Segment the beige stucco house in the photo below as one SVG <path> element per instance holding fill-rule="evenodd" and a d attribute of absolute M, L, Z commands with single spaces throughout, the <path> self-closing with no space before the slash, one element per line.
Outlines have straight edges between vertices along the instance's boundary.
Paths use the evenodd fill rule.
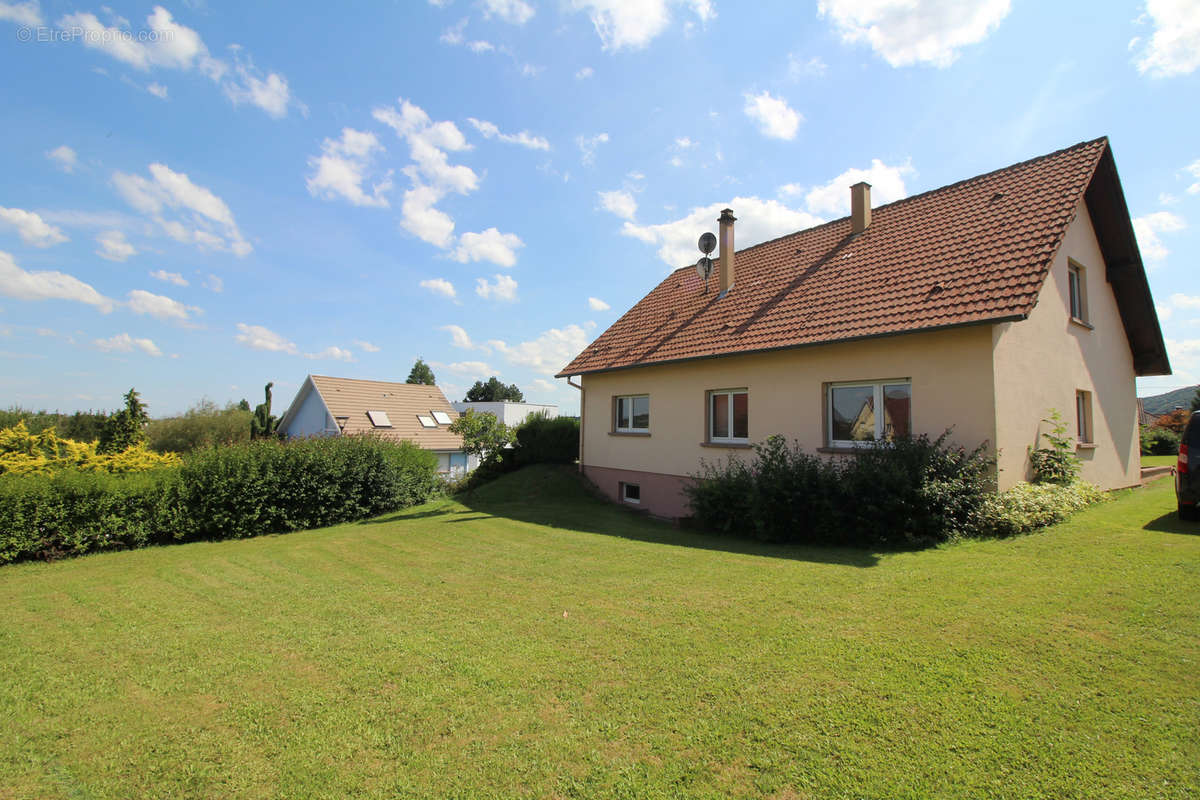
<path fill-rule="evenodd" d="M 936 435 L 952 425 L 954 439 L 968 448 L 985 442 L 996 454 L 1000 489 L 1029 478 L 1028 449 L 1048 427 L 1041 421 L 1054 409 L 1064 417 L 1076 439 L 1083 477 L 1107 489 L 1137 484 L 1140 473 L 1135 377 L 1170 373 L 1167 355 L 1109 143 L 1103 138 L 873 209 L 867 183 L 851 186 L 851 216 L 735 252 L 733 212 L 722 212 L 717 274 L 709 287 L 690 265 L 672 273 L 565 367 L 558 376 L 578 379 L 581 393 L 581 470 L 609 496 L 669 518 L 688 514 L 682 487 L 701 462 L 742 452 L 773 434 L 782 434 L 809 450 L 838 456 L 871 439 L 906 433 Z"/>

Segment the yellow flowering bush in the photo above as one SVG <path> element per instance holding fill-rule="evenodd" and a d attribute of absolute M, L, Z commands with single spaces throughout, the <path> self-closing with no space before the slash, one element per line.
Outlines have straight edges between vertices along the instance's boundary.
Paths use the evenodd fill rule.
<path fill-rule="evenodd" d="M 144 443 L 133 446 L 121 452 L 103 454 L 97 453 L 97 442 L 80 442 L 58 437 L 53 427 L 36 434 L 30 433 L 22 420 L 12 427 L 0 429 L 0 474 L 27 475 L 46 475 L 70 468 L 83 471 L 122 474 L 140 472 L 180 464 L 179 456 L 173 453 L 159 454 L 150 451 Z"/>

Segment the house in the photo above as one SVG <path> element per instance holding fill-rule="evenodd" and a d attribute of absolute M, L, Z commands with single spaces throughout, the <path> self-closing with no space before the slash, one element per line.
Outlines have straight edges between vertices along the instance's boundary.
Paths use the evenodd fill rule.
<path fill-rule="evenodd" d="M 308 375 L 279 424 L 278 431 L 287 438 L 375 433 L 389 439 L 411 442 L 437 456 L 439 472 L 450 474 L 473 470 L 477 465 L 477 458 L 463 452 L 461 436 L 447 430 L 458 415 L 439 388 L 435 386 Z"/>
<path fill-rule="evenodd" d="M 1030 477 L 1028 448 L 1037 444 L 1053 409 L 1068 421 L 1085 478 L 1107 489 L 1139 483 L 1136 376 L 1170 374 L 1168 358 L 1109 142 L 1102 138 L 872 209 L 868 183 L 850 186 L 852 215 L 734 252 L 735 216 L 726 208 L 719 220 L 720 256 L 711 287 L 691 265 L 673 272 L 559 372 L 581 392 L 581 470 L 610 497 L 670 518 L 688 514 L 682 487 L 702 462 L 741 453 L 775 433 L 806 448 L 836 457 L 871 439 L 908 433 L 937 435 L 952 426 L 954 440 L 970 448 L 985 442 L 997 457 L 997 483 L 1002 490 Z"/>
<path fill-rule="evenodd" d="M 460 414 L 469 408 L 478 413 L 491 413 L 502 423 L 510 427 L 518 426 L 530 416 L 536 414 L 542 414 L 551 419 L 558 417 L 558 407 L 554 404 L 540 404 L 523 402 L 503 401 L 463 401 L 450 403 Z"/>

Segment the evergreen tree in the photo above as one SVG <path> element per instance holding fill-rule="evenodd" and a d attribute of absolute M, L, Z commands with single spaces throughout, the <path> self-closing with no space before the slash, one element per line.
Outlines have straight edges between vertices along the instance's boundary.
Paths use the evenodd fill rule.
<path fill-rule="evenodd" d="M 489 402 L 502 401 L 523 402 L 523 394 L 515 383 L 507 385 L 500 382 L 494 375 L 487 382 L 477 381 L 466 393 L 465 400 L 469 402 Z"/>
<path fill-rule="evenodd" d="M 129 392 L 124 395 L 125 407 L 111 415 L 105 422 L 100 434 L 97 452 L 104 454 L 122 452 L 146 440 L 145 425 L 149 418 L 144 404 L 135 389 L 131 388 Z"/>
<path fill-rule="evenodd" d="M 276 433 L 278 422 L 277 418 L 271 414 L 272 392 L 273 382 L 268 382 L 265 387 L 265 402 L 256 406 L 250 425 L 252 439 L 272 437 Z"/>
<path fill-rule="evenodd" d="M 436 385 L 436 380 L 432 369 L 424 362 L 422 358 L 418 358 L 411 370 L 406 382 L 408 384 Z"/>

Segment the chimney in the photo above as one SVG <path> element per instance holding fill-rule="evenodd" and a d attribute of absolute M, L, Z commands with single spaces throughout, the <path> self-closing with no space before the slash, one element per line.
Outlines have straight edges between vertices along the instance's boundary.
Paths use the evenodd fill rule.
<path fill-rule="evenodd" d="M 851 186 L 851 205 L 852 233 L 857 234 L 862 232 L 870 225 L 871 217 L 870 184 L 862 181 Z"/>
<path fill-rule="evenodd" d="M 720 294 L 724 295 L 734 284 L 735 275 L 734 252 L 734 224 L 736 220 L 731 209 L 725 208 L 718 219 L 719 225 L 719 241 L 720 245 L 719 262 L 719 286 Z"/>

